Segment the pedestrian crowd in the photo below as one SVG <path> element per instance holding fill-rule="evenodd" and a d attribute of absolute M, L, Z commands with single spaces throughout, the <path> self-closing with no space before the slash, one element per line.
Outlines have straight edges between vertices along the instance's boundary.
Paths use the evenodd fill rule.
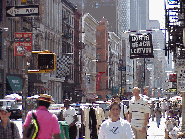
<path fill-rule="evenodd" d="M 87 139 L 147 139 L 147 133 L 149 121 L 150 117 L 152 121 L 156 120 L 156 124 L 159 129 L 162 116 L 166 119 L 165 124 L 165 139 L 172 139 L 185 138 L 185 133 L 180 132 L 181 124 L 179 119 L 182 115 L 182 105 L 180 101 L 171 101 L 166 99 L 149 102 L 141 93 L 139 87 L 134 87 L 132 91 L 133 97 L 129 100 L 129 104 L 128 106 L 122 103 L 121 97 L 118 95 L 113 96 L 109 108 L 109 112 L 108 117 L 109 118 L 105 119 L 104 110 L 97 105 L 93 104 L 87 107 L 80 111 L 81 119 L 78 119 L 76 110 L 70 106 L 70 100 L 65 98 L 64 104 L 65 108 L 61 112 L 59 115 L 52 114 L 47 110 L 52 102 L 52 96 L 45 94 L 40 94 L 38 101 L 38 105 L 36 110 L 32 110 L 27 113 L 26 118 L 23 125 L 23 139 L 33 138 L 40 139 L 76 139 L 78 130 L 77 129 L 77 124 L 78 120 L 81 120 L 81 124 L 79 137 Z M 10 114 L 11 114 L 8 108 L 2 107 L 0 110 L 0 138 L 5 139 L 17 139 L 21 138 L 19 134 L 18 127 L 9 118 Z M 66 121 L 68 129 L 68 137 L 66 134 L 65 129 L 60 127 L 59 121 Z M 35 117 L 36 128 L 30 128 Z"/>
<path fill-rule="evenodd" d="M 166 99 L 164 99 L 160 101 L 158 99 L 156 102 L 152 101 L 152 103 L 150 105 L 150 116 L 152 119 L 153 122 L 154 120 L 154 116 L 156 119 L 157 126 L 159 129 L 161 119 L 162 117 L 165 118 L 165 139 L 176 139 L 185 137 L 185 133 L 179 132 L 181 131 L 181 127 L 182 125 L 180 123 L 180 119 L 182 115 L 182 102 L 180 100 L 176 99 L 175 101 L 171 101 Z"/>

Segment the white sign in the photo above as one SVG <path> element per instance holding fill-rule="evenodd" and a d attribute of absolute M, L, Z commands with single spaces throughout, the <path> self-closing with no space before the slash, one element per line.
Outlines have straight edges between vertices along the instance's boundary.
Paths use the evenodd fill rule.
<path fill-rule="evenodd" d="M 177 75 L 177 91 L 181 91 L 179 92 L 185 91 L 185 68 L 178 68 Z"/>
<path fill-rule="evenodd" d="M 13 7 L 7 11 L 7 13 L 13 16 L 20 14 L 27 14 L 25 15 L 30 14 L 38 13 L 38 8 L 25 8 L 19 9 L 15 9 L 15 7 Z"/>
<path fill-rule="evenodd" d="M 15 17 L 30 16 L 39 16 L 39 5 L 23 5 L 25 6 L 21 5 L 23 6 L 6 6 L 6 17 Z"/>

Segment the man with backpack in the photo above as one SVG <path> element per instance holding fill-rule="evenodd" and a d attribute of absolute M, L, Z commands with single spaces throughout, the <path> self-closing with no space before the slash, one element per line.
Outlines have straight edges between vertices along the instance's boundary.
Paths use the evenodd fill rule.
<path fill-rule="evenodd" d="M 3 139 L 20 139 L 20 136 L 18 128 L 16 124 L 12 121 L 10 121 L 9 117 L 11 114 L 10 110 L 8 108 L 4 107 L 3 106 L 0 110 L 0 119 L 1 117 L 0 126 L 0 138 Z"/>
<path fill-rule="evenodd" d="M 117 95 L 114 97 L 114 101 L 118 102 L 120 105 L 121 106 L 120 117 L 128 121 L 128 111 L 127 106 L 121 103 L 121 99 L 119 95 Z"/>
<path fill-rule="evenodd" d="M 31 122 L 32 116 L 33 115 L 35 115 L 37 123 L 36 121 L 36 123 L 38 126 L 38 133 L 36 137 L 36 138 L 41 139 L 47 138 L 48 139 L 52 139 L 54 136 L 54 139 L 61 139 L 60 136 L 60 129 L 57 116 L 54 114 L 49 113 L 48 109 L 50 105 L 52 102 L 52 96 L 50 95 L 44 94 L 40 94 L 40 97 L 38 99 L 38 106 L 37 110 L 33 111 L 29 111 L 26 117 L 25 121 L 23 125 L 23 139 L 26 139 L 27 137 L 27 133 L 29 133 L 28 129 Z"/>

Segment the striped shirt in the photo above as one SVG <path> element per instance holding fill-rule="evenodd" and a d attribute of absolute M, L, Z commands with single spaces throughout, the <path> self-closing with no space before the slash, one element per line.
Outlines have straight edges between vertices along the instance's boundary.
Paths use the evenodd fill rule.
<path fill-rule="evenodd" d="M 131 126 L 135 128 L 136 129 L 141 130 L 144 124 L 145 120 L 145 115 L 146 113 L 150 113 L 150 110 L 148 102 L 141 97 L 139 100 L 135 100 L 135 97 L 134 97 L 130 100 L 129 105 L 129 112 L 131 112 L 132 113 Z"/>
<path fill-rule="evenodd" d="M 7 126 L 8 127 L 4 128 L 2 123 L 0 120 L 0 139 L 12 139 L 13 138 L 12 135 L 12 130 L 10 121 L 8 121 Z M 14 139 L 20 139 L 19 131 L 17 126 L 14 122 Z"/>

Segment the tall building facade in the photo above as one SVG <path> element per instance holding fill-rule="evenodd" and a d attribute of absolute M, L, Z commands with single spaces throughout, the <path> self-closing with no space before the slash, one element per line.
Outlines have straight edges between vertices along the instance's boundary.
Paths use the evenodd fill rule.
<path fill-rule="evenodd" d="M 130 0 L 130 28 L 131 32 L 133 30 L 144 30 L 148 29 L 149 21 L 149 0 Z"/>
<path fill-rule="evenodd" d="M 108 51 L 108 21 L 104 18 L 102 18 L 100 22 L 99 20 L 99 25 L 97 26 L 96 33 L 96 56 L 97 60 L 96 67 L 97 76 L 96 87 L 96 94 L 101 96 L 103 100 L 106 100 L 108 93 L 109 95 L 108 84 Z"/>
<path fill-rule="evenodd" d="M 86 95 L 87 101 L 92 100 L 94 100 L 97 95 L 96 94 L 96 61 L 97 63 L 96 56 L 96 29 L 98 25 L 98 22 L 88 13 L 87 13 L 83 15 L 82 20 L 82 29 L 84 33 L 82 35 L 82 40 L 83 44 L 82 55 L 83 62 L 82 69 L 82 84 L 83 90 Z"/>
<path fill-rule="evenodd" d="M 23 91 L 27 93 L 26 95 L 32 95 L 36 94 L 45 93 L 52 95 L 56 103 L 61 103 L 67 97 L 75 101 L 76 101 L 75 90 L 81 91 L 80 90 L 81 77 L 79 73 L 80 66 L 79 62 L 79 52 L 81 48 L 79 48 L 79 33 L 81 32 L 79 29 L 80 21 L 81 15 L 74 5 L 67 0 L 57 0 L 53 1 L 49 0 L 41 0 L 39 1 L 35 0 L 31 1 L 27 1 L 26 5 L 32 4 L 39 5 L 39 16 L 35 17 L 6 17 L 6 6 L 10 6 L 21 5 L 21 0 L 2 0 L 1 6 L 3 13 L 3 17 L 0 23 L 2 28 L 8 28 L 7 32 L 2 31 L 3 40 L 1 48 L 2 52 L 4 52 L 3 60 L 4 64 L 4 72 L 8 74 L 3 74 L 4 89 L 4 93 L 0 94 L 3 96 L 10 93 L 18 93 L 22 95 Z M 52 71 L 49 73 L 27 73 L 26 70 L 29 69 L 30 70 L 37 69 L 37 54 L 33 54 L 25 56 L 16 56 L 14 47 L 15 41 L 15 32 L 28 32 L 32 33 L 32 51 L 42 51 L 47 50 L 52 53 L 56 53 L 56 70 Z M 0 71 L 2 76 L 2 72 Z"/>

